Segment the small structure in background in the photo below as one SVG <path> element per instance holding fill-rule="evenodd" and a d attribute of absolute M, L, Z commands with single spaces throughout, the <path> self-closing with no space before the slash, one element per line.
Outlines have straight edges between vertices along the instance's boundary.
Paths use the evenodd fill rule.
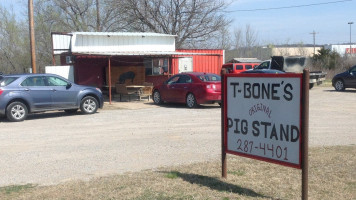
<path fill-rule="evenodd" d="M 324 49 L 329 49 L 338 53 L 342 56 L 351 56 L 356 57 L 356 44 L 350 44 L 352 45 L 346 44 L 332 44 L 328 45 L 325 45 Z"/>

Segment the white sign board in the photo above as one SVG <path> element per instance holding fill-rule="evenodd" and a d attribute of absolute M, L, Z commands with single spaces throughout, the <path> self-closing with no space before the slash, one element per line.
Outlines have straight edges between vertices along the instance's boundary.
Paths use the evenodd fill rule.
<path fill-rule="evenodd" d="M 72 82 L 74 82 L 74 70 L 73 66 L 72 66 L 66 65 L 68 66 L 45 66 L 45 73 L 49 73 L 58 75 L 63 77 L 71 81 Z"/>
<path fill-rule="evenodd" d="M 178 71 L 179 73 L 186 72 L 193 72 L 193 58 L 191 57 L 182 57 L 184 58 L 179 58 L 179 62 Z"/>
<path fill-rule="evenodd" d="M 225 144 L 226 152 L 284 165 L 300 168 L 301 160 L 301 116 L 302 74 L 236 74 L 234 75 L 227 75 L 225 86 Z"/>

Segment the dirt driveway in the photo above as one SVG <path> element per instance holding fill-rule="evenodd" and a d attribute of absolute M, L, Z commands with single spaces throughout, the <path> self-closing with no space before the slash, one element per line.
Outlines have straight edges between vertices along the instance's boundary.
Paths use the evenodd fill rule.
<path fill-rule="evenodd" d="M 172 105 L 156 106 L 150 101 L 143 101 L 139 102 L 115 102 L 111 105 L 106 104 L 104 109 L 93 115 L 68 115 L 62 112 L 44 113 L 30 116 L 26 121 L 19 123 L 10 123 L 1 118 L 0 123 L 0 186 L 31 183 L 40 185 L 55 184 L 74 179 L 88 180 L 93 177 L 156 168 L 164 166 L 177 165 L 210 160 L 218 160 L 220 156 L 220 109 L 217 104 L 212 106 L 206 106 L 196 109 L 188 109 L 183 105 Z M 356 140 L 356 90 L 350 90 L 346 92 L 335 92 L 332 88 L 324 87 L 315 87 L 310 92 L 310 146 L 333 145 L 356 145 Z"/>

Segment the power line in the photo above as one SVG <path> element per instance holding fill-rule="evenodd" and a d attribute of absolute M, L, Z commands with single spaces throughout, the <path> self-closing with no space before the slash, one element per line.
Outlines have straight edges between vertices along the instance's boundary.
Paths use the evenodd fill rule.
<path fill-rule="evenodd" d="M 296 5 L 280 7 L 268 8 L 253 9 L 241 10 L 237 10 L 225 11 L 228 12 L 249 12 L 258 11 L 273 10 L 286 9 L 295 8 L 304 7 L 315 6 L 329 4 L 341 3 L 351 1 L 353 0 L 341 0 L 339 1 L 333 1 L 321 3 L 308 4 L 300 5 Z"/>

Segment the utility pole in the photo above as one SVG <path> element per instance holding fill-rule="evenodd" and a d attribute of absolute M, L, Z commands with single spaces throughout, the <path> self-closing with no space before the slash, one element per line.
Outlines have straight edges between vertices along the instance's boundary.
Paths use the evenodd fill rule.
<path fill-rule="evenodd" d="M 352 22 L 348 22 L 348 23 L 350 26 L 350 57 L 352 53 L 352 47 L 351 34 L 351 25 L 354 23 Z"/>
<path fill-rule="evenodd" d="M 28 7 L 29 23 L 30 39 L 31 57 L 32 73 L 36 73 L 36 63 L 35 46 L 35 34 L 34 27 L 33 10 L 33 0 L 28 0 Z"/>
<path fill-rule="evenodd" d="M 99 0 L 96 0 L 96 7 L 97 21 L 97 31 L 100 32 L 101 32 L 100 23 L 100 11 L 99 7 L 100 9 L 99 4 Z"/>
<path fill-rule="evenodd" d="M 312 34 L 313 36 L 314 52 L 314 56 L 315 54 L 315 35 L 319 33 L 316 33 L 313 29 L 313 32 L 309 34 Z"/>

